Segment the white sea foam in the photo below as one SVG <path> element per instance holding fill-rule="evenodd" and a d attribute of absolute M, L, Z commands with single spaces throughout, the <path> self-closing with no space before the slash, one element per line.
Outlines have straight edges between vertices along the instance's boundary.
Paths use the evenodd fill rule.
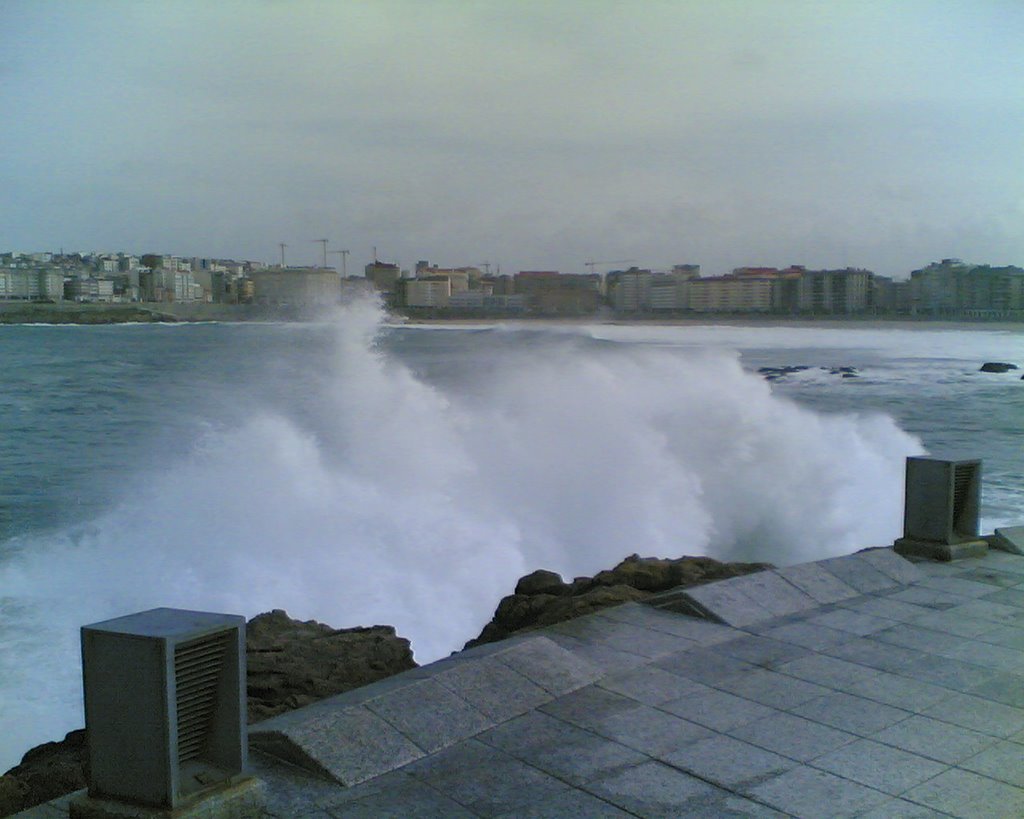
<path fill-rule="evenodd" d="M 86 623 L 159 605 L 253 614 L 274 607 L 340 627 L 387 623 L 411 639 L 419 662 L 436 660 L 476 634 L 519 575 L 543 566 L 571 576 L 607 568 L 629 553 L 670 556 L 691 554 L 792 563 L 891 542 L 900 525 L 903 459 L 922 447 L 885 415 L 819 415 L 775 395 L 763 380 L 742 370 L 735 354 L 628 345 L 583 347 L 570 339 L 538 349 L 513 345 L 490 361 L 470 390 L 448 390 L 420 378 L 374 343 L 382 318 L 374 307 L 355 304 L 339 317 L 333 366 L 301 400 L 302 414 L 256 409 L 241 427 L 210 432 L 180 460 L 138 482 L 120 505 L 78 529 L 17 542 L 0 567 L 0 726 L 0 770 L 31 746 L 82 724 L 76 629 Z"/>

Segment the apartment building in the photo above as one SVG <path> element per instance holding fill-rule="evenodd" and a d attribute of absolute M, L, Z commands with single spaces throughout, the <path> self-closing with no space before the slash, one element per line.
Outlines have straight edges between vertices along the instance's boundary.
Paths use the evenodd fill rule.
<path fill-rule="evenodd" d="M 715 276 L 689 280 L 686 285 L 688 292 L 688 308 L 697 312 L 770 312 L 775 307 L 776 278 L 771 276 L 750 275 Z"/>
<path fill-rule="evenodd" d="M 62 300 L 64 296 L 64 279 L 63 274 L 51 268 L 30 268 L 0 268 L 0 301 Z"/>
<path fill-rule="evenodd" d="M 847 268 L 840 270 L 804 270 L 798 281 L 798 309 L 802 312 L 821 314 L 849 314 L 863 312 L 872 306 L 873 286 L 873 274 L 868 270 Z"/>

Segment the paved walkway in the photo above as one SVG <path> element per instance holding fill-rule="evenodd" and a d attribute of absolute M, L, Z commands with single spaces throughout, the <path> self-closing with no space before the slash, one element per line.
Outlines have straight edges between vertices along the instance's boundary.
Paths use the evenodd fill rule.
<path fill-rule="evenodd" d="M 949 563 L 909 563 L 886 549 L 754 575 L 660 596 L 655 605 L 628 604 L 468 652 L 251 727 L 253 769 L 266 782 L 268 815 L 285 819 L 360 817 L 645 817 L 716 816 L 1024 817 L 1024 558 L 992 550 L 986 557 Z M 66 817 L 66 798 L 24 814 L 35 817 Z"/>

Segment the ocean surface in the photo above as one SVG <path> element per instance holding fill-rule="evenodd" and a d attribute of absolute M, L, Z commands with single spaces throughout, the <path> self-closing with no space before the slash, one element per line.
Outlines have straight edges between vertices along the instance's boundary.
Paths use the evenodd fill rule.
<path fill-rule="evenodd" d="M 904 458 L 920 453 L 984 460 L 983 530 L 1024 522 L 1024 373 L 980 374 L 983 361 L 1024 362 L 1024 329 L 932 329 L 927 325 L 686 326 L 557 324 L 388 326 L 373 305 L 357 305 L 322 323 L 0 327 L 0 772 L 16 763 L 27 748 L 82 726 L 78 626 L 159 605 L 253 614 L 276 607 L 339 627 L 387 623 L 411 639 L 418 661 L 437 660 L 477 634 L 520 575 L 544 566 L 570 577 L 609 567 L 630 553 L 667 556 L 697 554 L 789 564 L 891 543 L 901 530 Z M 757 369 L 786 364 L 809 367 L 769 383 Z M 838 367 L 856 367 L 857 377 L 843 378 Z"/>

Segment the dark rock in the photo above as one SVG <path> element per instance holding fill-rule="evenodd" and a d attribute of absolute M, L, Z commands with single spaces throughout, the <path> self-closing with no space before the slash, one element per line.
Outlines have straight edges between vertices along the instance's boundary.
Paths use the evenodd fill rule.
<path fill-rule="evenodd" d="M 394 627 L 382 626 L 336 629 L 318 622 L 293 620 L 281 609 L 255 616 L 248 624 L 246 630 L 248 701 L 249 722 L 254 722 L 297 708 L 415 667 L 408 640 L 396 636 Z"/>
<path fill-rule="evenodd" d="M 567 588 L 559 574 L 551 571 L 540 569 L 519 579 L 515 589 L 515 594 L 562 594 Z"/>
<path fill-rule="evenodd" d="M 770 366 L 760 367 L 757 371 L 769 381 L 775 381 L 788 375 L 810 369 L 810 365 L 787 365 L 785 366 Z M 820 366 L 816 369 L 845 378 L 858 377 L 857 369 L 852 366 Z"/>
<path fill-rule="evenodd" d="M 478 637 L 468 642 L 466 648 L 503 639 L 517 632 L 540 628 L 627 602 L 643 600 L 658 592 L 681 586 L 690 586 L 770 568 L 770 564 L 756 563 L 723 563 L 707 557 L 684 557 L 676 559 L 644 558 L 634 554 L 624 560 L 612 569 L 600 572 L 591 578 L 577 576 L 570 585 L 559 582 L 557 588 L 551 580 L 558 576 L 550 572 L 536 572 L 521 579 L 516 587 L 516 593 L 501 600 L 490 623 L 486 625 Z M 549 582 L 543 584 L 537 576 L 543 574 Z M 539 590 L 531 595 L 527 590 L 534 586 Z"/>
<path fill-rule="evenodd" d="M 998 362 L 986 362 L 980 367 L 980 372 L 999 373 L 1005 373 L 1012 370 L 1017 370 L 1018 366 L 1012 363 Z"/>
<path fill-rule="evenodd" d="M 7 816 L 66 794 L 86 787 L 88 783 L 88 761 L 85 729 L 78 729 L 67 734 L 63 741 L 45 743 L 28 751 L 19 765 L 9 770 L 0 780 L 0 816 Z"/>

